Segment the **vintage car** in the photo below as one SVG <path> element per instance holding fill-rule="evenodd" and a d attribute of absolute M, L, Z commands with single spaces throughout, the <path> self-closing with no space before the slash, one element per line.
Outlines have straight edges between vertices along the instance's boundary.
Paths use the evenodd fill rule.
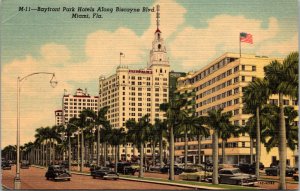
<path fill-rule="evenodd" d="M 254 163 L 250 164 L 248 163 L 241 163 L 236 166 L 241 170 L 241 172 L 245 173 L 254 174 L 255 174 L 255 172 L 256 164 Z M 260 162 L 259 169 L 262 170 L 264 169 L 264 165 L 261 163 Z"/>
<path fill-rule="evenodd" d="M 47 180 L 51 179 L 56 180 L 66 180 L 70 181 L 71 179 L 71 175 L 63 166 L 59 165 L 53 165 L 49 166 L 47 171 L 45 175 L 45 176 Z"/>
<path fill-rule="evenodd" d="M 4 170 L 11 170 L 11 164 L 7 161 L 5 161 L 1 163 L 1 169 Z"/>
<path fill-rule="evenodd" d="M 271 167 L 265 168 L 265 172 L 267 176 L 275 176 L 279 175 L 279 166 L 273 166 Z M 287 166 L 286 169 L 286 176 L 291 177 L 293 177 L 293 174 L 296 172 L 294 168 L 290 167 Z"/>
<path fill-rule="evenodd" d="M 181 174 L 183 172 L 183 168 L 180 167 L 176 165 L 174 165 L 174 174 L 177 175 Z M 160 169 L 160 172 L 163 173 L 168 173 L 170 168 L 170 166 L 169 165 L 165 165 L 164 167 Z"/>
<path fill-rule="evenodd" d="M 29 169 L 30 165 L 31 164 L 27 161 L 22 161 L 20 167 L 22 169 Z"/>
<path fill-rule="evenodd" d="M 185 180 L 203 181 L 207 181 L 207 182 L 211 181 L 212 176 L 212 172 L 207 172 L 202 169 L 204 169 L 203 167 L 195 166 L 188 166 L 190 167 L 185 168 L 181 174 L 179 176 L 180 179 Z"/>
<path fill-rule="evenodd" d="M 127 162 L 121 162 L 117 163 L 117 172 L 120 173 L 128 175 L 134 175 L 136 171 L 136 169 L 134 168 L 132 168 L 131 164 Z"/>
<path fill-rule="evenodd" d="M 100 168 L 95 168 L 95 170 L 93 171 L 91 171 L 91 175 L 92 175 L 94 179 L 98 177 L 102 178 L 103 179 L 112 179 L 116 180 L 119 179 L 119 175 L 113 171 L 108 167 L 98 167 Z"/>
<path fill-rule="evenodd" d="M 224 168 L 219 171 L 219 183 L 223 183 L 241 185 L 245 185 L 250 186 L 248 185 L 253 185 L 257 184 L 257 178 L 255 175 L 245 174 L 247 173 L 242 173 L 239 168 Z"/>
<path fill-rule="evenodd" d="M 295 181 L 299 181 L 299 176 L 298 171 L 293 174 L 293 178 Z"/>

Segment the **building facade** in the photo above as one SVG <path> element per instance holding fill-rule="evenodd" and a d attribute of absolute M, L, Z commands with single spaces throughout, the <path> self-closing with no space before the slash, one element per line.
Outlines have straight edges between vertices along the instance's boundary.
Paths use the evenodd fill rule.
<path fill-rule="evenodd" d="M 99 80 L 99 108 L 107 106 L 109 107 L 107 118 L 114 129 L 123 127 L 126 129 L 125 124 L 127 120 L 131 119 L 137 121 L 144 115 L 149 114 L 151 123 L 154 124 L 155 118 L 165 119 L 165 115 L 164 112 L 160 111 L 160 104 L 169 102 L 169 69 L 170 67 L 164 40 L 161 35 L 160 29 L 158 27 L 154 34 L 154 39 L 152 43 L 152 48 L 150 52 L 150 62 L 146 68 L 137 70 L 135 69 L 130 69 L 126 66 L 121 65 L 116 69 L 116 73 L 106 78 L 102 76 Z M 120 149 L 120 154 L 123 160 L 125 153 L 131 153 L 126 156 L 126 160 L 130 160 L 131 155 L 138 152 L 132 149 L 130 143 Z M 150 155 L 151 151 L 148 143 L 145 149 L 147 155 Z M 127 152 L 124 151 L 128 148 Z"/>
<path fill-rule="evenodd" d="M 243 109 L 242 97 L 244 87 L 256 78 L 264 78 L 264 72 L 263 68 L 275 59 L 282 61 L 282 59 L 278 58 L 259 57 L 259 56 L 243 54 L 240 58 L 240 54 L 226 53 L 225 54 L 216 59 L 200 70 L 191 75 L 178 79 L 178 91 L 180 92 L 188 90 L 196 92 L 194 109 L 196 110 L 196 115 L 198 116 L 207 115 L 208 110 L 223 108 L 223 112 L 231 112 L 232 114 L 231 122 L 236 125 L 244 126 L 251 115 L 245 113 Z M 225 149 L 228 163 L 236 164 L 242 162 L 250 162 L 250 139 L 247 134 L 243 134 L 240 136 L 235 138 L 231 138 L 227 141 Z M 268 153 L 262 143 L 262 153 L 261 161 L 267 166 L 275 160 L 278 160 L 278 149 L 275 148 Z M 202 151 L 203 157 L 202 161 L 208 160 L 212 161 L 212 144 L 211 136 L 202 140 Z M 196 161 L 198 149 L 196 139 L 190 138 L 189 141 L 189 150 L 188 155 L 191 162 Z M 184 140 L 178 138 L 175 145 L 176 149 L 175 155 L 178 157 L 182 156 L 184 152 Z M 297 156 L 295 156 L 294 152 L 288 149 L 288 163 L 293 166 L 297 163 Z M 286 105 L 292 105 L 297 109 L 296 101 L 286 97 L 285 100 Z M 278 96 L 274 95 L 269 98 L 271 102 L 278 102 Z M 219 147 L 219 153 L 221 156 L 221 147 Z M 219 140 L 219 145 L 221 145 L 221 140 Z M 255 148 L 253 151 L 255 155 Z"/>
<path fill-rule="evenodd" d="M 62 124 L 67 123 L 70 119 L 74 117 L 78 118 L 81 111 L 85 109 L 90 109 L 96 112 L 97 112 L 98 108 L 98 96 L 92 96 L 87 93 L 87 90 L 83 91 L 82 89 L 78 88 L 75 93 L 74 95 L 69 94 L 65 95 L 63 95 L 62 102 L 62 116 L 63 116 L 62 120 Z"/>
<path fill-rule="evenodd" d="M 53 113 L 55 113 L 55 125 L 62 125 L 62 121 L 63 123 L 62 118 L 63 115 L 62 110 L 57 110 Z"/>

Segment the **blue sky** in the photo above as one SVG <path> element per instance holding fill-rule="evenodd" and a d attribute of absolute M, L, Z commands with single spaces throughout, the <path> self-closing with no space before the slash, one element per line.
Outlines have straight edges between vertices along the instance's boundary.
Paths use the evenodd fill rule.
<path fill-rule="evenodd" d="M 27 80 L 22 84 L 21 127 L 23 131 L 23 142 L 33 140 L 34 129 L 43 126 L 50 126 L 54 124 L 54 111 L 60 107 L 60 99 L 64 89 L 73 94 L 78 87 L 87 88 L 91 94 L 96 95 L 98 90 L 98 79 L 100 75 L 111 75 L 119 63 L 119 52 L 124 52 L 125 56 L 123 63 L 132 68 L 142 68 L 146 66 L 148 60 L 154 33 L 156 29 L 155 22 L 155 13 L 103 13 L 103 19 L 71 19 L 71 13 L 50 13 L 18 12 L 18 6 L 43 7 L 96 7 L 101 6 L 114 8 L 118 6 L 129 8 L 152 7 L 159 3 L 161 7 L 161 27 L 162 35 L 165 40 L 172 70 L 186 72 L 199 69 L 207 64 L 211 60 L 221 55 L 225 52 L 238 52 L 238 44 L 239 32 L 247 32 L 253 35 L 254 45 L 242 44 L 242 52 L 277 57 L 283 57 L 292 51 L 298 50 L 298 12 L 296 0 L 225 0 L 160 0 L 156 1 L 146 0 L 106 0 L 64 1 L 3 0 L 1 12 L 1 31 L 2 119 L 2 141 L 3 145 L 14 143 L 14 138 L 10 138 L 10 135 L 15 135 L 15 121 L 16 80 L 17 76 L 23 76 L 32 72 L 41 71 L 55 72 L 59 85 L 54 89 L 48 87 L 49 76 L 37 76 Z"/>

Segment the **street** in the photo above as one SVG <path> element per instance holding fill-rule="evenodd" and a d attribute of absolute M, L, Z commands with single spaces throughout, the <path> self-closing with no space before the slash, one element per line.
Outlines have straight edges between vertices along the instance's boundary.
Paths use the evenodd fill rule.
<path fill-rule="evenodd" d="M 30 169 L 21 169 L 21 178 L 22 184 L 21 188 L 24 189 L 138 189 L 142 190 L 151 189 L 160 189 L 177 190 L 188 189 L 182 187 L 162 185 L 158 184 L 137 182 L 136 181 L 118 180 L 111 180 L 93 179 L 91 176 L 73 175 L 71 181 L 54 181 L 48 180 L 44 177 L 46 170 L 33 167 L 28 168 Z M 13 166 L 11 170 L 3 170 L 2 184 L 10 188 L 13 188 L 13 182 L 15 175 L 15 166 Z"/>

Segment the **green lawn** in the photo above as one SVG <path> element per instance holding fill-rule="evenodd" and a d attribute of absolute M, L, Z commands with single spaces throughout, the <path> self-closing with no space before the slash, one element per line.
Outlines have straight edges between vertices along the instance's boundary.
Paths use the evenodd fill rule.
<path fill-rule="evenodd" d="M 203 186 L 217 188 L 229 189 L 252 190 L 258 188 L 256 187 L 249 187 L 233 185 L 226 185 L 224 184 L 214 185 L 210 183 L 201 182 L 185 181 L 172 181 L 164 179 L 158 178 L 139 178 L 135 176 L 125 175 L 121 175 L 121 177 L 124 177 L 139 180 L 146 180 L 153 181 L 166 182 L 182 184 L 187 185 Z"/>

